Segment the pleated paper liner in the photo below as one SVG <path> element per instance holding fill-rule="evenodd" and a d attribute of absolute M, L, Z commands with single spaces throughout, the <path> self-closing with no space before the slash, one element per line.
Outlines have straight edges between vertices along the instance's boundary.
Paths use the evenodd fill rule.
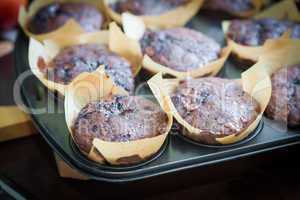
<path fill-rule="evenodd" d="M 65 33 L 72 34 L 80 33 L 85 32 L 81 27 L 79 23 L 78 23 L 73 19 L 68 20 L 64 25 L 57 29 L 48 33 L 38 34 L 31 33 L 28 29 L 28 23 L 30 19 L 34 16 L 39 9 L 51 3 L 56 2 L 60 2 L 64 3 L 71 2 L 77 3 L 82 2 L 90 4 L 96 7 L 103 15 L 104 17 L 105 13 L 104 10 L 103 5 L 100 0 L 84 0 L 86 1 L 78 0 L 58 0 L 60 1 L 54 0 L 34 0 L 30 5 L 27 11 L 24 6 L 20 8 L 18 20 L 21 27 L 28 37 L 30 37 L 34 38 L 39 41 L 43 41 L 43 40 L 55 38 L 55 36 L 65 34 Z M 106 27 L 108 25 L 109 21 L 107 18 L 104 23 L 103 27 Z"/>
<path fill-rule="evenodd" d="M 284 36 L 276 40 L 267 40 L 263 48 L 263 53 L 258 62 L 242 74 L 241 80 L 240 80 L 244 90 L 246 92 L 259 103 L 261 111 L 256 119 L 246 130 L 241 133 L 216 139 L 216 142 L 224 145 L 236 143 L 246 138 L 257 126 L 270 99 L 272 90 L 270 77 L 272 73 L 278 70 L 284 66 L 288 67 L 298 63 L 300 63 L 300 58 L 298 54 L 300 47 L 300 40 L 292 40 Z M 181 125 L 191 134 L 201 134 L 201 130 L 192 126 L 188 123 L 180 116 L 171 100 L 170 96 L 175 90 L 179 84 L 180 79 L 162 79 L 162 73 L 159 73 L 149 80 L 148 83 L 152 91 L 159 102 L 168 105 L 170 112 Z"/>
<path fill-rule="evenodd" d="M 61 84 L 47 79 L 47 75 L 41 72 L 40 65 L 47 65 L 59 52 L 63 47 L 81 44 L 93 43 L 100 44 L 105 44 L 109 46 L 109 50 L 125 58 L 130 62 L 132 69 L 133 74 L 135 75 L 139 72 L 141 65 L 140 66 L 141 58 L 141 52 L 139 48 L 134 41 L 128 38 L 124 35 L 119 27 L 113 22 L 109 26 L 109 31 L 102 31 L 90 33 L 83 33 L 73 34 L 69 35 L 68 33 L 56 35 L 53 39 L 46 40 L 42 43 L 32 38 L 30 39 L 29 50 L 29 62 L 30 68 L 34 75 L 47 87 L 52 91 L 58 91 L 59 94 L 63 96 L 67 85 Z"/>
<path fill-rule="evenodd" d="M 159 95 L 155 95 L 163 101 L 170 106 L 171 113 L 180 124 L 186 129 L 188 133 L 195 135 L 201 134 L 202 130 L 193 127 L 189 124 L 180 116 L 171 100 L 170 96 L 177 87 L 179 85 L 180 79 L 163 79 L 161 73 L 156 75 L 148 82 L 153 93 L 160 93 Z M 269 77 L 266 75 L 260 82 L 259 84 L 255 85 L 255 90 L 251 93 L 250 93 L 252 97 L 256 99 L 259 103 L 260 107 L 264 110 L 264 106 L 268 104 L 262 101 L 268 101 L 269 96 L 271 92 L 271 85 Z M 243 132 L 236 135 L 232 135 L 225 137 L 216 139 L 215 143 L 219 144 L 223 144 L 225 145 L 235 143 L 242 140 L 248 136 L 257 126 L 262 116 L 262 112 L 258 116 L 254 122 Z M 258 95 L 262 99 L 258 99 Z M 263 88 L 268 86 L 270 88 Z M 245 84 L 244 82 L 243 80 L 243 84 Z M 260 92 L 258 93 L 258 89 Z"/>
<path fill-rule="evenodd" d="M 235 143 L 227 144 L 208 144 L 200 143 L 185 135 L 180 133 L 177 133 L 176 135 L 185 141 L 194 145 L 202 147 L 218 149 L 229 148 L 239 147 L 253 140 L 259 135 L 263 128 L 264 124 L 263 120 L 261 120 L 258 125 L 246 138 Z"/>
<path fill-rule="evenodd" d="M 189 2 L 183 5 L 176 7 L 176 8 L 159 15 L 155 16 L 138 16 L 139 18 L 143 20 L 147 27 L 154 28 L 168 28 L 184 26 L 193 16 L 195 16 L 203 4 L 204 0 L 190 0 Z M 104 5 L 104 8 L 108 16 L 113 20 L 119 23 L 120 25 L 122 22 L 121 15 L 110 8 L 109 4 L 117 1 L 113 0 L 102 0 Z"/>
<path fill-rule="evenodd" d="M 71 136 L 70 137 L 69 142 L 72 150 L 78 159 L 83 163 L 89 166 L 89 167 L 93 167 L 101 169 L 115 171 L 113 170 L 120 171 L 125 171 L 137 169 L 142 167 L 154 161 L 160 157 L 165 151 L 169 143 L 169 137 L 167 136 L 164 142 L 158 151 L 152 155 L 145 159 L 134 163 L 129 163 L 128 161 L 123 163 L 118 163 L 118 165 L 111 165 L 108 163 L 101 163 L 94 161 L 90 159 L 84 154 L 82 153 L 75 143 Z"/>
<path fill-rule="evenodd" d="M 200 66 L 196 69 L 185 72 L 177 71 L 162 65 L 156 62 L 146 55 L 143 56 L 142 67 L 146 70 L 152 75 L 156 73 L 161 72 L 166 75 L 168 75 L 182 79 L 186 77 L 193 77 L 210 76 L 214 76 L 220 71 L 231 52 L 231 47 L 229 46 L 222 49 L 220 55 L 218 59 L 204 66 Z M 122 16 L 123 26 L 125 34 L 130 38 L 137 41 L 136 42 L 139 46 L 139 41 L 143 35 L 146 29 L 145 25 L 141 19 L 135 16 L 128 13 L 123 13 Z"/>
<path fill-rule="evenodd" d="M 288 68 L 288 67 L 300 64 L 299 51 L 300 53 L 300 39 L 289 39 L 289 33 L 286 33 L 279 39 L 275 42 L 272 43 L 270 42 L 264 45 L 265 49 L 264 56 L 267 59 L 274 60 L 274 62 L 278 63 L 282 66 L 276 70 L 273 70 L 268 68 L 269 73 L 272 74 L 282 68 Z M 300 127 L 299 125 L 293 126 L 286 124 L 285 123 L 285 128 L 287 127 L 297 132 L 299 129 L 300 131 Z M 283 125 L 284 122 L 276 120 L 273 120 L 273 124 L 274 122 L 278 128 Z"/>
<path fill-rule="evenodd" d="M 253 17 L 256 19 L 271 18 L 276 19 L 285 19 L 297 22 L 300 22 L 300 14 L 294 1 L 295 0 L 285 0 L 281 2 L 274 5 Z M 232 46 L 232 51 L 239 60 L 246 60 L 253 63 L 257 61 L 259 56 L 261 55 L 263 50 L 262 46 L 248 46 L 236 43 L 235 41 L 230 39 L 231 38 L 227 38 L 228 46 Z M 222 26 L 224 32 L 226 35 L 230 25 L 230 21 L 223 21 Z"/>
<path fill-rule="evenodd" d="M 232 135 L 221 138 L 216 138 L 216 143 L 225 144 L 230 144 L 235 143 L 242 140 L 248 136 L 257 126 L 267 105 L 271 95 L 271 82 L 270 77 L 264 67 L 265 62 L 261 62 L 263 63 L 258 63 L 248 70 L 242 74 L 242 78 L 241 81 L 244 91 L 251 95 L 251 97 L 258 101 L 261 110 L 258 116 L 254 122 L 244 131 L 236 135 Z M 195 134 L 201 134 L 201 130 L 192 126 L 183 119 L 177 111 L 172 101 L 170 96 L 176 89 L 179 84 L 180 79 L 162 79 L 162 73 L 159 73 L 149 80 L 148 83 L 151 89 L 155 96 L 162 105 L 168 106 L 171 113 L 180 124 L 190 133 Z"/>
<path fill-rule="evenodd" d="M 248 18 L 253 16 L 259 12 L 265 5 L 269 4 L 269 0 L 252 0 L 252 2 L 253 8 L 246 11 L 234 11 L 232 10 L 231 12 L 227 11 L 219 10 L 210 8 L 205 4 L 204 3 L 203 10 L 208 16 L 220 18 L 230 18 L 234 17 L 241 18 Z"/>
<path fill-rule="evenodd" d="M 100 66 L 94 73 L 83 73 L 80 75 L 68 86 L 65 97 L 65 116 L 68 128 L 72 137 L 72 127 L 81 109 L 89 103 L 98 100 L 117 94 L 122 95 L 128 95 L 128 93 L 121 88 L 116 87 L 112 80 L 105 74 L 104 67 Z M 96 138 L 93 141 L 93 147 L 87 157 L 92 160 L 99 163 L 108 163 L 113 165 L 126 164 L 121 160 L 133 158 L 139 158 L 139 161 L 143 161 L 157 153 L 164 143 L 172 125 L 173 120 L 172 115 L 168 114 L 168 125 L 165 133 L 154 137 L 131 141 L 125 142 L 109 142 Z M 167 114 L 169 110 L 165 107 L 161 107 Z"/>
<path fill-rule="evenodd" d="M 271 39 L 267 40 L 263 47 L 263 51 L 261 57 L 260 55 L 259 60 L 263 60 L 265 62 L 270 61 L 268 62 L 273 62 L 273 66 L 269 65 L 265 65 L 264 67 L 270 75 L 284 67 L 289 67 L 300 63 L 300 58 L 299 54 L 300 50 L 300 39 L 290 39 L 289 36 L 289 32 L 286 32 L 284 35 L 277 39 Z"/>

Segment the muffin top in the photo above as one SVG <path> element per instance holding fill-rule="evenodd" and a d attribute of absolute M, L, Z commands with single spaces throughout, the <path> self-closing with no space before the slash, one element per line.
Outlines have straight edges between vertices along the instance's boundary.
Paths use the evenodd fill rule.
<path fill-rule="evenodd" d="M 283 35 L 286 31 L 291 30 L 291 38 L 300 38 L 300 24 L 285 20 L 279 20 L 267 18 L 268 19 L 248 20 L 233 20 L 230 24 L 227 36 L 231 39 L 240 44 L 250 46 L 254 46 L 263 45 L 267 39 L 273 39 L 278 38 Z"/>
<path fill-rule="evenodd" d="M 185 4 L 189 2 L 191 0 L 159 0 L 161 1 L 153 0 L 122 0 L 117 2 L 109 5 L 115 11 L 121 14 L 121 13 L 125 12 L 129 12 L 136 15 L 159 15 L 163 13 Z"/>
<path fill-rule="evenodd" d="M 271 79 L 272 81 L 272 95 L 269 103 L 265 113 L 268 117 L 277 120 L 284 122 L 291 126 L 300 126 L 300 65 L 295 65 L 295 66 L 284 68 L 273 74 Z"/>
<path fill-rule="evenodd" d="M 109 51 L 107 45 L 95 44 L 81 44 L 79 45 L 69 46 L 62 49 L 47 66 L 39 65 L 41 71 L 45 73 L 48 79 L 58 83 L 65 84 L 69 83 L 77 76 L 83 72 L 91 72 L 96 70 L 100 65 L 104 65 L 106 73 L 108 74 L 117 85 L 122 87 L 129 92 L 133 92 L 134 88 L 134 81 L 133 74 L 131 70 L 130 63 L 125 59 L 114 53 Z"/>
<path fill-rule="evenodd" d="M 147 30 L 143 36 L 140 41 L 143 53 L 149 56 L 153 60 L 158 63 L 165 66 L 178 71 L 187 71 L 196 69 L 205 65 L 219 58 L 219 56 L 221 49 L 220 45 L 212 39 L 199 32 L 186 28 L 173 28 L 159 31 L 155 31 Z"/>
<path fill-rule="evenodd" d="M 233 14 L 231 13 L 245 12 L 250 11 L 254 9 L 253 1 L 251 0 L 206 0 L 204 6 L 206 9 L 222 11 L 226 13 Z"/>
<path fill-rule="evenodd" d="M 92 142 L 95 137 L 105 141 L 114 142 L 124 142 L 154 137 L 165 133 L 168 119 L 166 114 L 162 111 L 158 105 L 142 97 L 134 96 L 113 96 L 111 98 L 89 103 L 80 112 L 75 122 L 73 129 L 73 136 L 80 149 L 88 153 L 92 146 Z"/>
<path fill-rule="evenodd" d="M 181 82 L 171 97 L 173 103 L 181 117 L 192 126 L 201 130 L 205 133 L 208 133 L 217 137 L 222 137 L 233 134 L 238 134 L 242 132 L 256 119 L 260 111 L 260 107 L 257 101 L 244 91 L 238 81 L 219 78 L 202 78 L 200 79 L 189 79 L 181 81 Z"/>
<path fill-rule="evenodd" d="M 29 31 L 35 34 L 41 34 L 50 32 L 55 30 L 64 25 L 67 21 L 71 19 L 75 19 L 81 26 L 84 30 L 90 32 L 100 30 L 104 22 L 104 17 L 102 13 L 98 9 L 91 5 L 86 3 L 65 3 L 53 2 L 39 9 L 35 15 L 31 19 L 28 24 Z"/>

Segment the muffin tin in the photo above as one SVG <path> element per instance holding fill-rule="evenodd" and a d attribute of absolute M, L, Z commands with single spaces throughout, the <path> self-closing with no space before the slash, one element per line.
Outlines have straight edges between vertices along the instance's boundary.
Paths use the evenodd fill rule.
<path fill-rule="evenodd" d="M 246 139 L 236 144 L 223 146 L 209 146 L 196 144 L 173 131 L 169 135 L 167 140 L 158 153 L 148 160 L 137 165 L 129 166 L 117 166 L 101 165 L 89 160 L 79 153 L 71 138 L 66 125 L 64 116 L 63 99 L 57 95 L 49 91 L 39 82 L 37 78 L 32 75 L 24 80 L 21 85 L 21 92 L 25 105 L 32 109 L 45 108 L 51 113 L 33 114 L 32 117 L 41 134 L 57 154 L 69 165 L 84 175 L 91 179 L 112 182 L 127 182 L 165 174 L 196 167 L 208 165 L 235 159 L 300 143 L 300 129 L 286 129 L 275 122 L 264 117 L 255 131 Z M 224 36 L 221 27 L 221 20 L 213 19 L 207 17 L 203 15 L 198 15 L 191 20 L 186 26 L 200 31 L 212 37 L 219 43 L 224 44 Z M 15 59 L 16 65 L 16 70 L 18 75 L 28 71 L 29 73 L 28 54 L 28 38 L 21 32 L 16 43 Z M 239 78 L 242 70 L 236 67 L 233 62 L 229 60 L 218 75 L 222 77 L 235 78 Z M 137 84 L 147 81 L 150 77 L 145 73 L 141 73 L 138 77 Z M 145 84 L 139 92 L 143 94 L 149 94 L 149 89 Z"/>

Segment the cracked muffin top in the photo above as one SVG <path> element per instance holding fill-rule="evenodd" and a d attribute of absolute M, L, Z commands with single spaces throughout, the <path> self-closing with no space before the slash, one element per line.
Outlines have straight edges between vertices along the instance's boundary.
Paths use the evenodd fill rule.
<path fill-rule="evenodd" d="M 215 138 L 227 136 L 233 134 L 238 134 L 244 131 L 257 117 L 260 111 L 260 107 L 257 101 L 242 89 L 242 87 L 237 81 L 233 80 L 218 78 L 203 78 L 199 79 L 188 79 L 181 81 L 175 92 L 171 96 L 172 101 L 178 112 L 181 117 L 192 126 L 201 130 L 202 130 L 202 133 L 197 135 L 189 134 L 194 139 L 205 143 L 212 144 L 216 143 Z"/>
<path fill-rule="evenodd" d="M 186 28 L 173 28 L 169 29 L 157 31 L 147 30 L 143 36 L 140 41 L 143 53 L 149 56 L 153 60 L 158 63 L 162 65 L 178 71 L 186 71 L 193 70 L 206 65 L 211 62 L 219 58 L 219 55 L 221 51 L 220 45 L 212 39 L 199 32 Z"/>
<path fill-rule="evenodd" d="M 116 142 L 124 142 L 154 137 L 165 133 L 168 119 L 166 114 L 162 111 L 158 105 L 149 100 L 142 97 L 134 96 L 113 96 L 111 98 L 89 103 L 80 112 L 76 120 L 73 128 L 74 132 L 74 139 L 80 149 L 88 154 L 92 146 L 92 142 L 95 137 L 105 141 Z"/>
<path fill-rule="evenodd" d="M 300 24 L 296 23 L 286 20 L 279 20 L 273 19 L 267 18 L 269 19 L 247 20 L 235 20 L 231 21 L 227 34 L 229 38 L 240 44 L 250 46 L 254 46 L 263 45 L 267 39 L 274 39 L 278 38 L 283 35 L 286 31 L 291 30 L 291 38 L 300 38 Z"/>
<path fill-rule="evenodd" d="M 134 77 L 131 68 L 130 63 L 125 59 L 114 53 L 109 51 L 108 47 L 106 45 L 96 44 L 81 44 L 79 45 L 69 46 L 62 49 L 54 58 L 51 62 L 47 65 L 40 60 L 38 64 L 41 71 L 46 75 L 48 80 L 63 84 L 68 84 L 76 77 L 83 72 L 91 72 L 96 70 L 100 65 L 104 65 L 106 73 L 108 74 L 117 85 L 122 87 L 129 92 L 133 93 L 134 87 Z"/>

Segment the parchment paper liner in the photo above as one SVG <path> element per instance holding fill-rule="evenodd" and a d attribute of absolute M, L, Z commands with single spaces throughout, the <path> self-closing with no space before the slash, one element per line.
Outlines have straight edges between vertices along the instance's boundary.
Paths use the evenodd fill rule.
<path fill-rule="evenodd" d="M 261 111 L 256 119 L 246 130 L 241 133 L 220 138 L 217 138 L 216 141 L 221 144 L 231 144 L 240 141 L 249 135 L 257 126 L 270 99 L 272 90 L 271 82 L 270 78 L 272 74 L 284 66 L 287 67 L 300 63 L 300 58 L 298 54 L 300 50 L 300 40 L 291 40 L 285 35 L 280 38 L 273 40 L 267 40 L 263 47 L 262 54 L 259 58 L 258 62 L 242 74 L 240 80 L 244 90 L 246 92 L 259 102 Z M 179 83 L 179 79 L 162 79 L 162 73 L 159 73 L 149 80 L 148 83 L 151 89 L 158 101 L 168 105 L 170 111 L 177 121 L 185 127 L 191 134 L 200 134 L 201 130 L 191 126 L 180 116 L 171 100 L 170 95 L 175 90 Z"/>
<path fill-rule="evenodd" d="M 287 34 L 283 36 L 280 39 L 275 42 L 266 41 L 269 42 L 265 44 L 265 49 L 264 58 L 269 60 L 273 60 L 275 64 L 277 62 L 279 67 L 275 70 L 272 68 L 266 68 L 268 71 L 270 75 L 279 70 L 282 68 L 285 68 L 293 66 L 300 64 L 300 59 L 299 55 L 300 49 L 300 39 L 295 39 L 293 40 L 288 38 Z"/>
<path fill-rule="evenodd" d="M 255 16 L 254 15 L 254 19 L 270 18 L 278 19 L 282 19 L 286 18 L 289 20 L 293 21 L 300 22 L 300 14 L 294 1 L 292 0 L 285 0 L 281 2 L 274 5 L 260 13 Z M 255 62 L 257 61 L 263 50 L 262 51 L 262 46 L 248 46 L 237 43 L 233 40 L 227 37 L 228 46 L 232 46 L 232 52 L 240 59 L 251 60 L 249 61 Z M 230 25 L 230 21 L 223 21 L 222 24 L 223 31 L 226 35 Z"/>
<path fill-rule="evenodd" d="M 264 110 L 268 103 L 271 93 L 271 82 L 269 77 L 267 73 L 263 68 L 261 70 L 261 64 L 257 64 L 247 71 L 243 73 L 241 81 L 246 92 L 248 92 L 254 98 L 258 101 L 262 110 L 257 118 L 244 132 L 237 135 L 232 135 L 225 137 L 216 139 L 217 142 L 221 144 L 229 144 L 237 142 L 248 136 L 257 126 Z M 162 79 L 162 73 L 159 73 L 149 80 L 148 83 L 153 93 L 160 103 L 168 105 L 170 111 L 177 121 L 187 129 L 187 131 L 193 134 L 201 134 L 201 130 L 197 128 L 193 127 L 184 120 L 177 111 L 172 101 L 170 96 L 176 89 L 179 84 L 180 79 Z"/>
<path fill-rule="evenodd" d="M 68 20 L 64 25 L 57 29 L 48 33 L 38 34 L 31 33 L 27 28 L 28 22 L 35 14 L 40 8 L 53 2 L 82 2 L 91 4 L 98 8 L 99 10 L 103 15 L 103 17 L 105 17 L 105 13 L 103 7 L 103 6 L 99 0 L 84 0 L 86 1 L 78 0 L 34 0 L 30 5 L 27 11 L 24 6 L 21 7 L 19 12 L 18 21 L 23 30 L 29 37 L 33 37 L 37 40 L 42 41 L 46 39 L 51 39 L 56 37 L 57 35 L 82 33 L 85 32 L 83 28 L 73 19 Z M 108 24 L 108 20 L 104 19 L 107 21 L 103 23 L 105 28 L 105 24 Z"/>
<path fill-rule="evenodd" d="M 72 136 L 72 127 L 81 109 L 90 102 L 98 100 L 115 94 L 128 95 L 128 93 L 121 88 L 116 87 L 112 80 L 105 74 L 103 66 L 100 66 L 95 72 L 89 73 L 85 72 L 80 75 L 68 86 L 65 97 L 65 117 L 68 128 Z M 172 125 L 173 120 L 172 115 L 168 114 L 168 125 L 165 133 L 155 137 L 126 142 L 109 142 L 96 138 L 93 141 L 93 146 L 89 154 L 87 155 L 90 159 L 100 163 L 106 161 L 111 164 L 116 165 L 120 164 L 120 159 L 134 157 L 138 156 L 142 160 L 146 159 L 157 152 L 163 144 Z M 163 110 L 168 113 L 167 107 L 162 107 Z"/>
<path fill-rule="evenodd" d="M 261 8 L 268 2 L 265 0 L 252 0 L 252 2 L 254 6 L 255 7 L 251 10 L 239 12 L 233 12 L 235 11 L 230 12 L 224 11 L 227 13 L 232 16 L 235 16 L 241 18 L 245 18 L 250 17 L 254 15 L 261 10 Z M 209 10 L 212 12 L 217 12 L 221 10 L 206 9 Z"/>
<path fill-rule="evenodd" d="M 156 28 L 166 28 L 179 27 L 184 25 L 196 14 L 203 4 L 204 0 L 191 0 L 190 2 L 184 5 L 178 7 L 172 10 L 166 12 L 160 15 L 154 16 L 136 16 L 143 20 L 147 27 Z M 104 8 L 108 16 L 120 24 L 122 23 L 121 16 L 122 15 L 118 13 L 113 10 L 109 7 L 109 2 L 113 2 L 116 0 L 102 0 Z"/>
<path fill-rule="evenodd" d="M 40 57 L 43 58 L 46 64 L 50 62 L 59 52 L 61 48 L 68 46 L 81 44 L 92 43 L 107 44 L 110 50 L 127 59 L 131 64 L 133 73 L 135 76 L 139 72 L 141 65 L 141 52 L 138 45 L 138 48 L 135 42 L 124 35 L 121 30 L 116 24 L 117 23 L 112 22 L 109 26 L 109 31 L 103 31 L 88 33 L 83 33 L 67 35 L 60 35 L 55 38 L 49 39 L 44 41 L 43 44 L 32 38 L 30 39 L 29 50 L 29 62 L 30 68 L 34 75 L 46 86 L 51 90 L 56 90 L 63 96 L 67 85 L 57 83 L 47 79 L 46 75 L 40 71 L 38 65 Z"/>
<path fill-rule="evenodd" d="M 160 64 L 151 59 L 148 55 L 143 55 L 142 66 L 144 68 L 152 74 L 160 72 L 164 74 L 168 74 L 178 78 L 193 77 L 209 76 L 213 76 L 217 74 L 223 66 L 229 55 L 231 51 L 231 47 L 224 47 L 221 51 L 219 58 L 204 66 L 201 66 L 196 69 L 185 72 L 175 70 Z M 142 37 L 146 29 L 144 24 L 142 20 L 133 15 L 129 13 L 123 13 L 122 18 L 123 26 L 125 34 L 130 38 L 136 41 L 137 45 L 139 45 L 139 41 Z"/>

